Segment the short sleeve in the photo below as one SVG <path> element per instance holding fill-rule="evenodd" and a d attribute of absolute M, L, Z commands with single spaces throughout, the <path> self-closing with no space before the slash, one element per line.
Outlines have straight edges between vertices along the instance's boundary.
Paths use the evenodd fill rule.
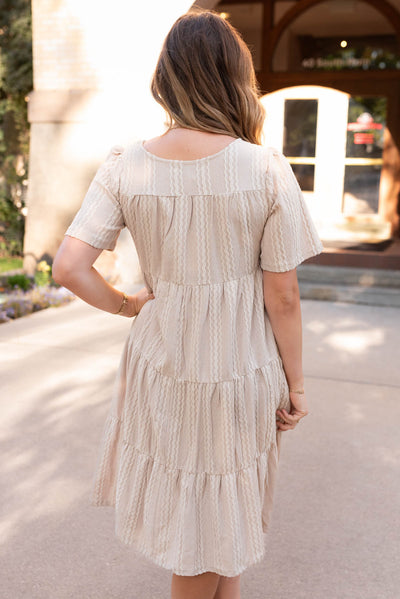
<path fill-rule="evenodd" d="M 289 162 L 283 154 L 277 150 L 271 148 L 266 175 L 266 191 L 269 208 L 261 240 L 260 265 L 262 269 L 275 272 L 285 272 L 293 269 L 305 260 L 322 252 L 323 246 L 304 199 L 300 188 Z"/>
<path fill-rule="evenodd" d="M 90 185 L 79 210 L 64 235 L 77 238 L 96 248 L 110 250 L 114 249 L 119 235 L 125 224 L 119 200 L 119 162 L 123 149 L 116 145 L 110 151 L 106 159 L 98 169 Z"/>

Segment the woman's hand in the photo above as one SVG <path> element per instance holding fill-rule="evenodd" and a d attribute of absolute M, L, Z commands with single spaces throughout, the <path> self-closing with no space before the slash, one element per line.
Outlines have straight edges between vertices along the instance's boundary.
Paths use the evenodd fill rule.
<path fill-rule="evenodd" d="M 307 402 L 304 393 L 301 394 L 293 392 L 289 392 L 291 407 L 290 414 L 284 409 L 278 409 L 276 412 L 278 419 L 276 422 L 278 430 L 285 431 L 294 429 L 300 419 L 308 414 Z"/>
<path fill-rule="evenodd" d="M 135 295 L 128 296 L 128 300 L 127 304 L 125 308 L 120 314 L 127 317 L 133 317 L 137 315 L 140 311 L 145 303 L 150 299 L 154 299 L 154 293 L 149 293 L 147 288 L 143 286 Z"/>

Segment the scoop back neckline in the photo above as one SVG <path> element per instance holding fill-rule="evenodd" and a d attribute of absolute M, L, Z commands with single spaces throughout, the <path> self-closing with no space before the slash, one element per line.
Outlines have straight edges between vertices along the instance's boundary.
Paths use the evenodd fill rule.
<path fill-rule="evenodd" d="M 236 138 L 228 144 L 223 148 L 217 152 L 200 158 L 188 160 L 164 158 L 156 155 L 145 149 L 143 144 L 148 140 L 140 140 L 140 146 L 142 150 L 145 154 L 153 159 L 164 162 L 169 163 L 183 163 L 190 164 L 197 163 L 211 159 L 219 156 L 223 154 L 232 146 L 236 143 L 243 140 L 240 138 Z"/>

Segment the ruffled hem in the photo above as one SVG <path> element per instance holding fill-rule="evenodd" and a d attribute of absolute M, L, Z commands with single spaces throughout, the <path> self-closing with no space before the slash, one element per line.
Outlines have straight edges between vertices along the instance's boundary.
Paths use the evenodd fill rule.
<path fill-rule="evenodd" d="M 200 384 L 171 378 L 154 369 L 147 359 L 133 351 L 128 338 L 115 384 L 113 400 L 104 428 L 102 444 L 94 480 L 91 501 L 92 506 L 115 506 L 115 534 L 125 544 L 130 545 L 159 565 L 180 575 L 195 575 L 209 570 L 226 576 L 235 576 L 251 565 L 262 559 L 265 550 L 263 533 L 267 532 L 279 455 L 279 435 L 275 423 L 275 411 L 278 405 L 287 407 L 287 387 L 279 357 L 239 378 L 219 383 Z"/>
<path fill-rule="evenodd" d="M 275 443 L 268 450 L 257 457 L 251 465 L 239 471 L 226 474 L 192 473 L 169 469 L 150 456 L 143 454 L 124 440 L 121 444 L 118 459 L 118 470 L 116 484 L 107 487 L 115 489 L 115 493 L 105 493 L 104 482 L 112 482 L 104 471 L 98 476 L 92 492 L 91 506 L 115 506 L 115 534 L 122 543 L 132 546 L 143 555 L 158 565 L 179 575 L 195 575 L 208 571 L 227 576 L 235 576 L 262 559 L 265 553 L 264 535 L 267 531 L 272 508 L 273 495 L 279 457 L 280 434 L 278 430 Z M 110 416 L 107 423 L 110 438 L 119 436 L 120 421 Z"/>

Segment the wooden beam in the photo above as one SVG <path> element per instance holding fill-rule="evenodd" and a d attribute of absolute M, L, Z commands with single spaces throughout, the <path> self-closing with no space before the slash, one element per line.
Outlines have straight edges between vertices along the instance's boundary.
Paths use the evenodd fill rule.
<path fill-rule="evenodd" d="M 318 85 L 340 89 L 347 88 L 343 91 L 354 88 L 363 89 L 362 93 L 369 95 L 380 95 L 383 89 L 389 88 L 400 84 L 400 71 L 392 70 L 378 71 L 309 71 L 287 72 L 276 72 L 272 73 L 263 70 L 256 73 L 261 89 L 264 93 L 285 87 L 299 85 Z"/>
<path fill-rule="evenodd" d="M 271 47 L 269 41 L 271 38 L 274 26 L 274 0 L 264 0 L 263 15 L 262 34 L 261 62 L 263 71 L 269 72 L 271 70 L 272 56 L 270 53 L 271 51 Z"/>

